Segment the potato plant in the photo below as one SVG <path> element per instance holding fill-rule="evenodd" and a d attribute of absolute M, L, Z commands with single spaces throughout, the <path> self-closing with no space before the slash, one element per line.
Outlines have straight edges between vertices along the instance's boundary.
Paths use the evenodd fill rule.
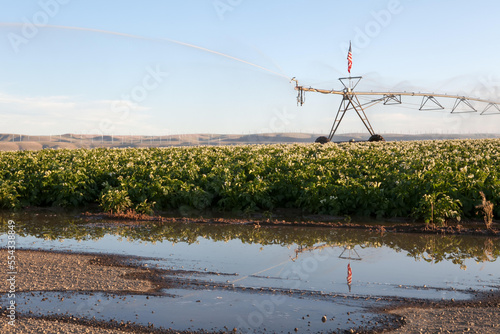
<path fill-rule="evenodd" d="M 246 211 L 271 211 L 276 208 L 299 208 L 305 213 L 383 217 L 399 216 L 441 222 L 451 218 L 470 217 L 477 215 L 476 206 L 482 203 L 481 191 L 494 206 L 493 213 L 497 218 L 500 214 L 500 140 L 496 139 L 462 140 L 329 144 L 298 144 L 181 147 L 138 149 L 91 149 L 0 152 L 0 207 L 8 209 L 36 206 L 80 207 L 97 203 L 106 211 L 136 210 L 142 212 L 150 212 L 188 207 L 199 210 Z M 431 208 L 439 208 L 434 212 L 427 212 Z"/>

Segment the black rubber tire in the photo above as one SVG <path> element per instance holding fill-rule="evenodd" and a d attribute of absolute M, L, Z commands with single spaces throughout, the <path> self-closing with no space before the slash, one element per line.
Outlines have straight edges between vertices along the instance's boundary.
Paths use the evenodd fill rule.
<path fill-rule="evenodd" d="M 330 138 L 329 140 L 328 138 L 324 136 L 322 136 L 318 137 L 315 141 L 315 143 L 318 143 L 325 144 L 329 142 L 330 142 Z"/>
<path fill-rule="evenodd" d="M 370 142 L 374 142 L 385 141 L 385 140 L 382 136 L 378 134 L 375 134 L 371 136 L 368 140 Z"/>

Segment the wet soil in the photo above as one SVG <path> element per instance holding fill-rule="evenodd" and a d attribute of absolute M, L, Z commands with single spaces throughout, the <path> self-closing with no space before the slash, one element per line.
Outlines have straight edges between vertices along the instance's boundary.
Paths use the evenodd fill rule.
<path fill-rule="evenodd" d="M 153 216 L 138 214 L 131 212 L 118 214 L 106 213 L 94 213 L 86 212 L 80 216 L 87 219 L 90 222 L 99 221 L 104 219 L 113 221 L 117 224 L 140 225 L 146 222 L 171 223 L 195 223 L 218 224 L 235 224 L 252 225 L 256 227 L 265 226 L 321 227 L 345 229 L 356 229 L 381 232 L 406 233 L 434 234 L 449 235 L 471 235 L 500 237 L 500 223 L 495 222 L 490 229 L 485 228 L 484 223 L 477 221 L 468 221 L 461 224 L 455 224 L 447 226 L 439 226 L 415 223 L 403 218 L 386 221 L 373 221 L 369 223 L 347 222 L 344 218 L 322 215 L 313 215 L 303 216 L 304 219 L 298 220 L 288 219 L 286 216 L 281 219 L 262 218 L 260 214 L 255 214 L 256 218 L 237 218 L 215 217 L 208 218 L 198 217 L 175 217 Z"/>

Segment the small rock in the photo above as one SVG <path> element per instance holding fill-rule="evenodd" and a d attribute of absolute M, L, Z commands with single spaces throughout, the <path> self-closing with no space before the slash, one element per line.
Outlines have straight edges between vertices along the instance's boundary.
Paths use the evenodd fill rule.
<path fill-rule="evenodd" d="M 327 319 L 326 315 L 324 315 L 321 320 L 324 324 L 327 320 Z"/>

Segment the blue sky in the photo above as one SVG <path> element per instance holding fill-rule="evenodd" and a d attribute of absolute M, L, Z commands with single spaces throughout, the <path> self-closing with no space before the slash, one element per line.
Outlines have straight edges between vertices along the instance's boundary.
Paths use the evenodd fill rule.
<path fill-rule="evenodd" d="M 225 133 L 300 132 L 329 133 L 341 96 L 307 93 L 304 107 L 296 107 L 294 86 L 288 80 L 295 76 L 302 85 L 328 89 L 342 89 L 338 78 L 347 76 L 347 46 L 350 39 L 353 46 L 353 75 L 364 76 L 358 88 L 362 90 L 398 90 L 460 94 L 500 101 L 500 43 L 500 4 L 496 1 L 365 0 L 353 1 L 313 0 L 225 0 L 145 1 L 111 0 L 103 1 L 52 0 L 22 1 L 0 0 L 0 116 L 0 133 L 45 134 L 123 134 L 162 135 L 186 133 Z M 405 98 L 402 107 L 379 105 L 366 110 L 375 132 L 419 133 L 424 132 L 453 133 L 500 132 L 500 116 L 480 116 L 476 114 L 451 114 L 447 111 L 425 112 L 418 111 L 419 98 Z M 350 112 L 338 132 L 366 132 L 360 120 Z M 240 59 L 246 63 L 185 44 L 193 45 Z M 452 107 L 454 100 L 442 103 Z"/>

